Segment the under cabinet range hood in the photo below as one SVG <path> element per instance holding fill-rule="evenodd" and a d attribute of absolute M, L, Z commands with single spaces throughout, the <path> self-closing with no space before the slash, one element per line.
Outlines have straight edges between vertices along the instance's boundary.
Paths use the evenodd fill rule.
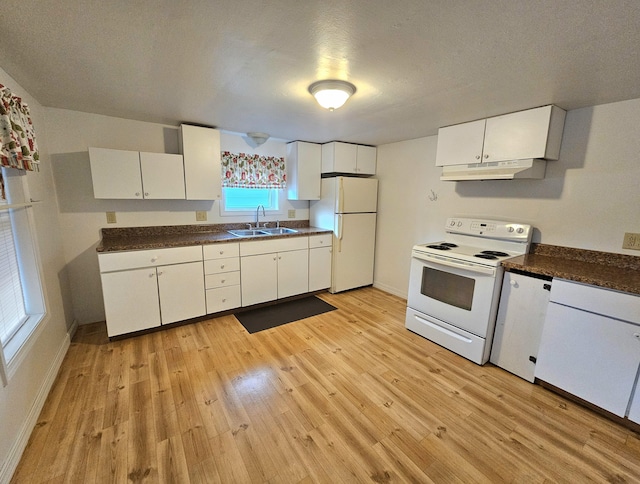
<path fill-rule="evenodd" d="M 546 160 L 540 159 L 523 159 L 519 160 L 514 160 L 472 164 L 443 166 L 440 180 L 447 181 L 482 180 L 500 180 L 523 179 L 543 179 L 545 174 L 546 164 Z"/>

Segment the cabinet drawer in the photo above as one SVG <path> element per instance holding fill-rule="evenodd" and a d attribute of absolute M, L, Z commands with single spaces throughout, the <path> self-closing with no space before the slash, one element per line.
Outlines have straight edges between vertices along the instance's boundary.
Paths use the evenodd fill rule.
<path fill-rule="evenodd" d="M 327 233 L 325 234 L 315 235 L 309 236 L 309 248 L 332 247 L 332 241 L 333 233 Z"/>
<path fill-rule="evenodd" d="M 241 294 L 240 285 L 232 286 L 211 289 L 206 290 L 206 298 L 207 314 L 210 314 L 235 308 L 240 307 L 241 303 Z"/>
<path fill-rule="evenodd" d="M 640 297 L 630 294 L 579 283 L 558 279 L 554 279 L 551 291 L 551 301 L 564 305 L 634 323 L 640 325 Z"/>
<path fill-rule="evenodd" d="M 205 285 L 206 289 L 210 289 L 220 287 L 236 285 L 240 285 L 240 271 L 235 271 L 237 272 L 232 272 L 216 274 L 210 274 L 205 276 Z"/>
<path fill-rule="evenodd" d="M 240 261 L 239 257 L 232 257 L 234 258 L 211 260 L 205 260 L 204 264 L 205 274 L 215 274 L 236 271 L 240 271 Z"/>
<path fill-rule="evenodd" d="M 218 244 L 214 244 L 208 245 L 203 246 L 203 255 L 205 260 L 212 259 L 219 259 L 226 258 L 235 257 L 239 256 L 239 243 L 223 243 Z"/>
<path fill-rule="evenodd" d="M 281 252 L 304 249 L 308 249 L 308 237 L 295 237 L 291 236 L 285 238 L 260 241 L 245 242 L 240 244 L 240 250 L 241 256 L 246 256 L 273 253 Z"/>
<path fill-rule="evenodd" d="M 148 250 L 128 251 L 98 254 L 99 265 L 101 273 L 144 267 L 148 267 L 198 261 L 202 261 L 202 250 L 200 246 L 183 247 Z"/>

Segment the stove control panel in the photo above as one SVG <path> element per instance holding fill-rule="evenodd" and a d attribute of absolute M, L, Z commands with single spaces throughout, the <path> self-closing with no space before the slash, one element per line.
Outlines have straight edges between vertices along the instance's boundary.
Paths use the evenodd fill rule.
<path fill-rule="evenodd" d="M 513 240 L 530 241 L 532 233 L 532 227 L 529 225 L 497 220 L 460 218 L 456 217 L 447 219 L 445 228 L 448 233 L 456 233 L 465 235 L 486 236 L 484 237 Z"/>

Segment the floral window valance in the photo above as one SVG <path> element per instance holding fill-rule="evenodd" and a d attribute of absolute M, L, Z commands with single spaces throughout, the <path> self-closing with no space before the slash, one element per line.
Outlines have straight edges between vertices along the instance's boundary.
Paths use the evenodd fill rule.
<path fill-rule="evenodd" d="M 20 97 L 13 95 L 8 88 L 0 84 L 0 165 L 30 171 L 39 171 L 39 157 L 34 130 L 28 106 Z"/>
<path fill-rule="evenodd" d="M 227 151 L 221 152 L 222 182 L 222 187 L 235 188 L 271 188 L 282 189 L 286 188 L 286 184 L 285 161 L 283 157 L 263 156 L 241 153 L 231 153 Z"/>

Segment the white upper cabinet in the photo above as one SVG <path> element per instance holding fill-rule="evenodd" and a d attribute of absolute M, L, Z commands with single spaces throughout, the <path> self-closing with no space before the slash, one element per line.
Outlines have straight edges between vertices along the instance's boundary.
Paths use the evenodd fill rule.
<path fill-rule="evenodd" d="M 312 143 L 298 141 L 287 144 L 286 166 L 287 174 L 287 192 L 289 200 L 320 200 L 321 162 L 321 145 Z"/>
<path fill-rule="evenodd" d="M 441 166 L 529 159 L 537 159 L 558 160 L 566 112 L 558 107 L 550 105 L 537 108 L 452 126 L 439 129 L 436 159 L 436 166 Z"/>
<path fill-rule="evenodd" d="M 377 151 L 375 147 L 338 142 L 330 142 L 322 145 L 322 173 L 346 173 L 362 175 L 375 175 Z"/>
<path fill-rule="evenodd" d="M 140 152 L 140 170 L 142 174 L 143 188 L 143 194 L 145 199 L 185 199 L 184 171 L 182 155 L 161 153 L 152 153 Z"/>
<path fill-rule="evenodd" d="M 481 162 L 486 120 L 481 120 L 440 128 L 438 132 L 436 159 L 436 166 L 440 166 L 458 164 L 468 164 Z"/>
<path fill-rule="evenodd" d="M 181 141 L 184 164 L 186 199 L 191 200 L 220 200 L 222 196 L 221 175 L 220 140 L 220 133 L 217 129 L 182 124 L 181 129 Z"/>
<path fill-rule="evenodd" d="M 94 197 L 102 199 L 184 199 L 184 176 L 182 155 L 176 154 L 154 153 L 98 148 L 89 148 Z"/>
<path fill-rule="evenodd" d="M 89 148 L 90 160 L 94 197 L 100 199 L 143 199 L 143 194 L 139 152 L 98 148 Z"/>

